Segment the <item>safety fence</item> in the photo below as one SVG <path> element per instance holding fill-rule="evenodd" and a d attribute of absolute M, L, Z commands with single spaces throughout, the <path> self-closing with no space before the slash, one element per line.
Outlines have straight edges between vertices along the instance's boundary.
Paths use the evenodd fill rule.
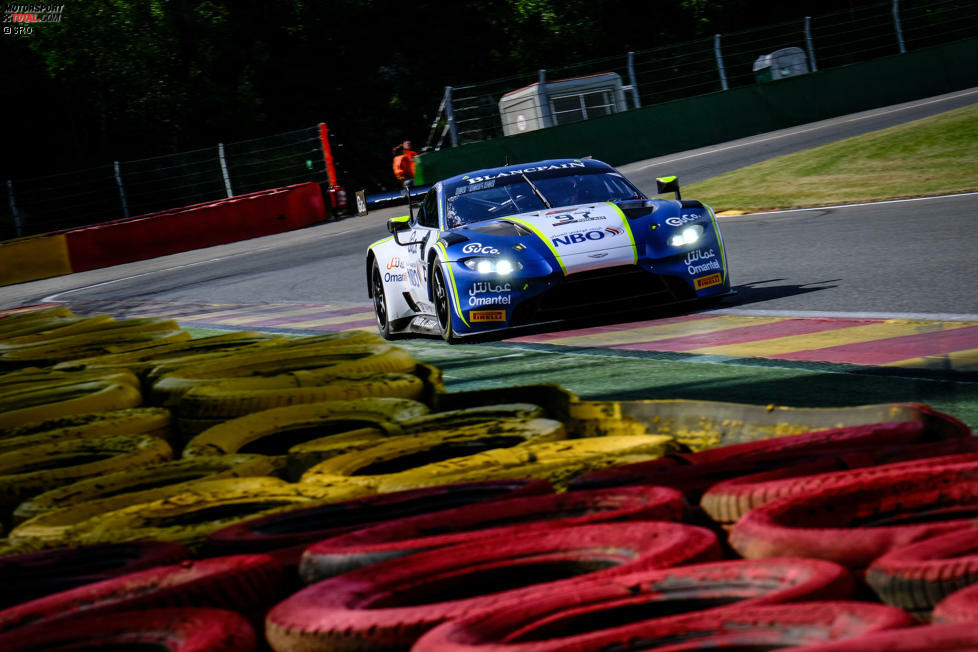
<path fill-rule="evenodd" d="M 0 240 L 15 238 L 89 225 L 184 206 L 225 199 L 264 190 L 308 182 L 335 184 L 326 124 L 260 138 L 230 143 L 219 143 L 207 148 L 138 160 L 120 161 L 92 168 L 36 178 L 6 180 L 8 211 L 0 216 Z"/>
<path fill-rule="evenodd" d="M 978 34 L 978 4 L 971 0 L 894 0 L 887 2 L 731 33 L 598 59 L 472 84 L 447 87 L 425 145 L 433 149 L 491 139 L 527 130 L 527 110 L 507 112 L 500 107 L 502 97 L 528 87 L 607 73 L 617 74 L 620 79 L 619 99 L 596 97 L 593 92 L 562 91 L 565 97 L 543 96 L 540 105 L 528 108 L 543 113 L 540 126 L 555 126 L 610 113 L 625 111 L 663 102 L 765 82 L 771 79 L 760 58 L 786 48 L 796 48 L 801 57 L 785 75 L 794 75 L 847 65 L 972 37 Z M 580 100 L 580 109 L 564 111 L 558 102 Z"/>

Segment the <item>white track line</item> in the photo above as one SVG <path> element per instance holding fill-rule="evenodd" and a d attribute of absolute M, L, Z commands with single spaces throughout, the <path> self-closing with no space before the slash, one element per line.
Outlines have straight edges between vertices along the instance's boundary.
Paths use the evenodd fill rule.
<path fill-rule="evenodd" d="M 750 213 L 746 213 L 739 215 L 717 215 L 722 219 L 728 219 L 732 217 L 739 217 L 765 215 L 770 215 L 782 213 L 802 212 L 819 211 L 831 209 L 861 207 L 935 200 L 978 195 L 978 191 L 972 192 L 956 193 L 933 196 L 919 197 L 846 204 L 840 204 L 825 206 L 790 209 L 780 209 Z"/>

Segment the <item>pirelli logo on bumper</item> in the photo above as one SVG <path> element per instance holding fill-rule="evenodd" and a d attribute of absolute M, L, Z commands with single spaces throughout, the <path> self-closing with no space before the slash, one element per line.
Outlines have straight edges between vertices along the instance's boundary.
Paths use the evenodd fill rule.
<path fill-rule="evenodd" d="M 722 284 L 722 278 L 721 274 L 718 273 L 694 279 L 694 285 L 696 290 L 698 290 L 717 285 Z"/>
<path fill-rule="evenodd" d="M 472 322 L 502 322 L 506 321 L 506 312 L 502 310 L 482 310 L 478 311 L 469 311 L 469 317 Z"/>

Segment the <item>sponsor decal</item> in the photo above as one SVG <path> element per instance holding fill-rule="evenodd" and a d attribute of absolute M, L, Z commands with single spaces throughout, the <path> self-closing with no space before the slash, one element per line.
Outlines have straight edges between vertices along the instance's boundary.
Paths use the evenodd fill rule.
<path fill-rule="evenodd" d="M 492 255 L 500 253 L 498 249 L 490 246 L 484 246 L 483 244 L 476 242 L 471 242 L 463 246 L 462 252 L 468 254 L 481 254 Z"/>
<path fill-rule="evenodd" d="M 487 282 L 475 282 L 469 290 L 468 306 L 471 307 L 511 305 L 512 299 L 508 293 L 512 290 L 510 283 L 496 283 L 485 281 Z M 488 293 L 491 296 L 480 296 Z"/>
<path fill-rule="evenodd" d="M 508 283 L 500 284 L 487 281 L 481 281 L 479 282 L 475 282 L 469 290 L 469 294 L 473 296 L 486 293 L 494 293 L 507 292 L 511 291 L 511 285 Z"/>
<path fill-rule="evenodd" d="M 494 175 L 488 175 L 475 177 L 463 178 L 470 185 L 488 180 L 504 178 L 510 176 L 519 176 L 522 174 L 530 174 L 536 172 L 540 172 L 554 170 L 578 168 L 585 168 L 586 164 L 580 161 L 574 161 L 572 162 L 542 166 L 533 166 L 511 171 L 504 171 Z"/>
<path fill-rule="evenodd" d="M 609 252 L 601 252 L 599 253 L 589 254 L 589 258 L 599 259 L 607 256 Z"/>
<path fill-rule="evenodd" d="M 399 257 L 393 257 L 388 261 L 387 266 L 388 270 L 399 268 L 404 268 L 405 266 L 403 262 Z"/>
<path fill-rule="evenodd" d="M 604 215 L 592 216 L 590 210 L 580 209 L 572 212 L 561 214 L 554 218 L 555 220 L 551 226 L 561 226 L 569 224 L 591 221 L 604 221 L 608 218 Z"/>
<path fill-rule="evenodd" d="M 686 223 L 700 219 L 701 215 L 695 214 L 683 214 L 679 217 L 674 217 L 666 218 L 664 221 L 667 225 L 677 227 L 681 226 Z"/>
<path fill-rule="evenodd" d="M 722 268 L 713 248 L 708 250 L 694 250 L 689 252 L 683 261 L 687 266 L 687 270 L 690 275 L 696 275 L 711 271 L 720 271 Z"/>
<path fill-rule="evenodd" d="M 503 310 L 475 310 L 469 312 L 469 317 L 472 322 L 502 322 L 506 321 L 506 312 Z"/>
<path fill-rule="evenodd" d="M 694 286 L 696 290 L 698 290 L 721 284 L 722 280 L 721 274 L 715 273 L 707 276 L 694 279 Z"/>
<path fill-rule="evenodd" d="M 456 196 L 470 192 L 474 192 L 486 189 L 492 189 L 495 185 L 495 180 L 489 180 L 476 183 L 472 183 L 468 186 L 460 186 L 455 189 L 454 195 Z"/>
<path fill-rule="evenodd" d="M 621 234 L 623 230 L 610 227 L 606 227 L 603 229 L 597 229 L 580 233 L 573 233 L 555 237 L 551 240 L 556 247 L 583 243 L 589 241 L 596 241 L 604 239 L 606 237 L 613 237 Z"/>

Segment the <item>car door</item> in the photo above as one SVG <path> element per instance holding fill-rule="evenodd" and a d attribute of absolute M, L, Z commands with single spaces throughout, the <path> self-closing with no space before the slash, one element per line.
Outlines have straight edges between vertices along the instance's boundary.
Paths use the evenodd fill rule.
<path fill-rule="evenodd" d="M 427 281 L 427 269 L 425 263 L 431 249 L 437 241 L 440 231 L 440 226 L 438 208 L 438 186 L 431 188 L 425 195 L 411 224 L 412 231 L 410 241 L 420 243 L 408 245 L 408 257 L 410 261 L 407 272 L 411 285 L 411 290 L 412 297 L 422 313 L 433 314 L 434 308 L 428 296 Z"/>

